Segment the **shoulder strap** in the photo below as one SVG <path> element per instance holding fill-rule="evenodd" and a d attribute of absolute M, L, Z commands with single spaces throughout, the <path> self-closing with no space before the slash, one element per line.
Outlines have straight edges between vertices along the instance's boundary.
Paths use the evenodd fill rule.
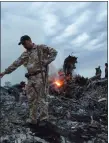
<path fill-rule="evenodd" d="M 41 74 L 44 87 L 45 85 L 44 78 L 42 68 L 41 58 L 41 54 L 39 50 L 39 47 L 37 46 L 36 45 L 38 53 L 38 58 L 40 66 Z"/>

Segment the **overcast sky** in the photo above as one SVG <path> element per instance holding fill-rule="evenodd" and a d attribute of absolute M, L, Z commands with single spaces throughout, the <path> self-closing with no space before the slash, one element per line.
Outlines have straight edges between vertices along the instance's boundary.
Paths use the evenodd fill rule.
<path fill-rule="evenodd" d="M 56 59 L 52 64 L 53 72 L 57 68 L 61 67 L 63 63 L 65 57 L 67 57 L 70 53 L 74 52 L 74 56 L 78 56 L 78 61 L 77 68 L 75 72 L 82 75 L 86 77 L 92 77 L 95 73 L 95 67 L 98 67 L 100 65 L 103 72 L 104 77 L 104 65 L 107 60 L 107 2 L 2 2 L 1 5 L 1 69 L 2 71 L 10 65 L 13 61 L 17 59 L 24 50 L 22 46 L 18 46 L 18 43 L 21 36 L 26 34 L 29 35 L 36 44 L 46 44 L 49 46 L 53 47 L 58 51 L 58 55 Z M 6 75 L 2 80 L 2 85 L 6 81 L 11 81 L 13 84 L 18 83 L 23 80 L 25 80 L 24 75 L 26 71 L 22 66 L 9 75 Z"/>

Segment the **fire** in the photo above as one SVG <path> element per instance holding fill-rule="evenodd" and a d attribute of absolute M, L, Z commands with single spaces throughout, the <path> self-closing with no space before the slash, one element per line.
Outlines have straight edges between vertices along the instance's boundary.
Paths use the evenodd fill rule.
<path fill-rule="evenodd" d="M 63 84 L 63 82 L 62 82 L 58 80 L 54 82 L 58 87 L 62 86 Z"/>
<path fill-rule="evenodd" d="M 58 81 L 57 81 L 54 83 L 58 86 L 61 86 L 61 83 Z"/>

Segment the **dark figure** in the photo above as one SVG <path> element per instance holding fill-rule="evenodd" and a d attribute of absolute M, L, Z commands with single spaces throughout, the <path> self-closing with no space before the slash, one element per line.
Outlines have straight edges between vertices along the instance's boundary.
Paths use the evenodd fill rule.
<path fill-rule="evenodd" d="M 79 85 L 80 86 L 85 86 L 87 84 L 88 80 L 88 78 L 84 78 L 83 76 L 77 75 L 75 78 L 75 83 Z"/>
<path fill-rule="evenodd" d="M 25 82 L 21 81 L 23 82 L 19 82 L 21 83 L 19 84 L 14 85 L 8 89 L 8 93 L 14 95 L 16 103 L 17 102 L 19 102 L 20 93 L 23 92 L 23 89 L 25 86 L 26 85 Z"/>
<path fill-rule="evenodd" d="M 24 91 L 22 90 L 25 86 L 27 84 L 23 81 L 21 82 L 19 83 L 21 84 L 16 84 L 11 87 L 13 88 L 15 88 L 20 92 Z"/>
<path fill-rule="evenodd" d="M 105 78 L 108 78 L 108 63 L 105 63 Z"/>
<path fill-rule="evenodd" d="M 75 63 L 76 65 L 77 61 L 77 57 L 73 56 L 71 56 L 69 55 L 64 61 L 63 69 L 66 76 L 68 76 L 72 77 L 72 72 L 75 68 L 76 69 Z"/>
<path fill-rule="evenodd" d="M 19 90 L 16 88 L 10 87 L 8 90 L 8 94 L 13 95 L 15 97 L 15 101 L 18 102 L 19 102 L 19 95 L 20 97 Z"/>
<path fill-rule="evenodd" d="M 100 79 L 101 78 L 101 74 L 102 72 L 100 68 L 100 65 L 99 67 L 94 69 L 96 69 L 96 76 Z"/>

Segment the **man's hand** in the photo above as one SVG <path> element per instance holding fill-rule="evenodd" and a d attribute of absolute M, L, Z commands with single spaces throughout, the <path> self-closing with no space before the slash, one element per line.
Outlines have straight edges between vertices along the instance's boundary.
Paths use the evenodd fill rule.
<path fill-rule="evenodd" d="M 0 78 L 1 78 L 6 74 L 3 72 L 1 73 L 0 74 Z"/>

